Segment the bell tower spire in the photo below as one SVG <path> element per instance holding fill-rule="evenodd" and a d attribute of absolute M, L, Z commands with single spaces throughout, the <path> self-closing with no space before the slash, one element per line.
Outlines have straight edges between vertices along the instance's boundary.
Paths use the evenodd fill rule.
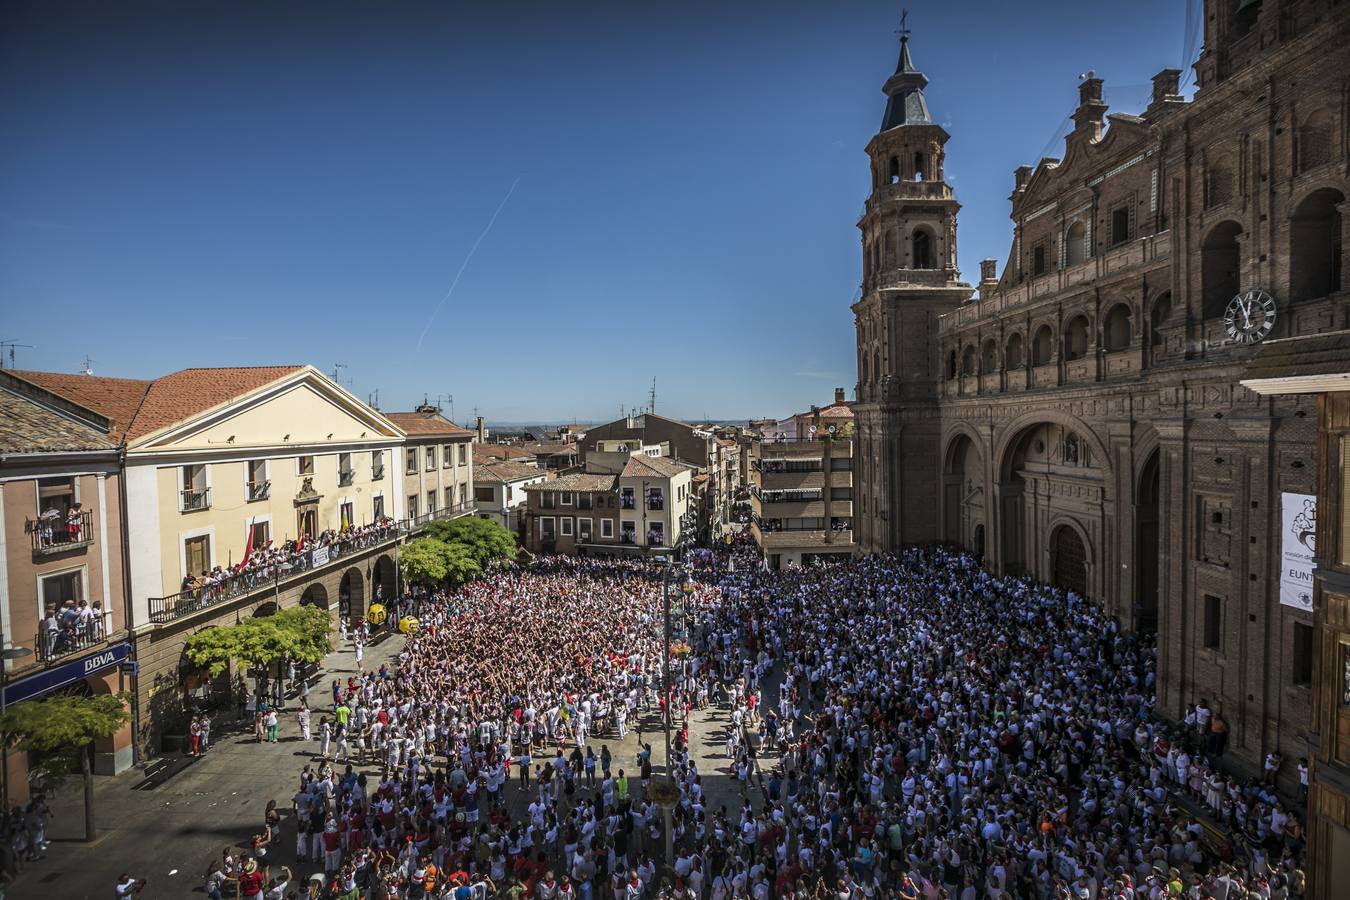
<path fill-rule="evenodd" d="M 895 72 L 882 86 L 888 100 L 880 131 L 908 124 L 931 124 L 932 120 L 922 91 L 928 84 L 927 77 L 914 66 L 909 49 L 909 33 L 906 11 L 902 12 L 900 33 L 900 55 Z"/>

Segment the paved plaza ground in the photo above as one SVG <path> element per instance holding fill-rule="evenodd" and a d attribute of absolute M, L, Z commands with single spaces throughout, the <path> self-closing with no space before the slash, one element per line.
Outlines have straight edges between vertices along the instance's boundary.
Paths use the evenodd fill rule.
<path fill-rule="evenodd" d="M 93 844 L 84 843 L 83 797 L 78 779 L 70 781 L 53 802 L 55 816 L 48 834 L 51 844 L 44 859 L 28 864 L 8 893 L 9 898 L 108 898 L 117 877 L 124 872 L 149 880 L 141 900 L 205 896 L 202 885 L 207 866 L 227 846 L 246 850 L 252 835 L 262 830 L 266 802 L 275 799 L 283 812 L 281 835 L 271 855 L 273 867 L 289 865 L 300 879 L 319 869 L 314 864 L 296 864 L 294 849 L 295 826 L 290 806 L 303 765 L 317 761 L 318 741 L 302 742 L 294 715 L 295 701 L 289 701 L 278 744 L 254 744 L 252 729 L 213 728 L 211 750 L 160 785 L 145 775 L 158 760 L 115 777 L 95 779 L 95 805 L 100 834 Z M 723 805 L 734 818 L 742 807 L 740 795 L 723 750 L 730 709 L 712 707 L 693 714 L 690 729 L 691 752 L 700 767 L 710 812 Z M 354 657 L 349 645 L 329 656 L 310 693 L 315 734 L 331 680 L 356 673 Z M 590 744 L 607 744 L 614 756 L 614 767 L 636 772 L 637 731 L 631 727 L 625 740 L 592 737 Z M 397 658 L 405 638 L 395 636 L 365 650 L 364 665 L 369 669 Z M 654 764 L 664 758 L 659 718 L 654 711 L 641 717 L 643 740 L 652 745 Z M 506 793 L 513 813 L 522 813 L 528 800 L 512 779 Z M 378 763 L 356 768 L 378 777 Z"/>

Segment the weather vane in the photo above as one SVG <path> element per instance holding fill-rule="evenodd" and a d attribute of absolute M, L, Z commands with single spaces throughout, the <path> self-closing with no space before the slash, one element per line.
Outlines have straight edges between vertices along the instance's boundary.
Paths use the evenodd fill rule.
<path fill-rule="evenodd" d="M 910 32 L 906 25 L 907 21 L 908 9 L 902 9 L 901 23 L 901 28 L 896 33 L 900 35 L 902 42 L 906 40 Z"/>

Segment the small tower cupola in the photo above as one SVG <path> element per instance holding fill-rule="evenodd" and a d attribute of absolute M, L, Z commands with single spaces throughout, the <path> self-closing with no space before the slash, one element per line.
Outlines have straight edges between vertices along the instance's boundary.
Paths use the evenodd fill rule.
<path fill-rule="evenodd" d="M 883 92 L 889 97 L 880 130 L 884 132 L 903 125 L 930 125 L 932 121 L 923 93 L 928 83 L 926 76 L 915 68 L 908 47 L 908 31 L 904 26 L 902 21 L 900 55 L 895 73 L 884 83 Z"/>

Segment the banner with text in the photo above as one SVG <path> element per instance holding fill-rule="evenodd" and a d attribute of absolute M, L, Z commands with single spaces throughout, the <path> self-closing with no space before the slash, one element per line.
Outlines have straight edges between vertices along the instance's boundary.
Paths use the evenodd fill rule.
<path fill-rule="evenodd" d="M 1312 495 L 1284 492 L 1282 496 L 1282 564 L 1280 582 L 1280 603 L 1312 612 L 1312 601 L 1316 519 L 1316 497 Z"/>

